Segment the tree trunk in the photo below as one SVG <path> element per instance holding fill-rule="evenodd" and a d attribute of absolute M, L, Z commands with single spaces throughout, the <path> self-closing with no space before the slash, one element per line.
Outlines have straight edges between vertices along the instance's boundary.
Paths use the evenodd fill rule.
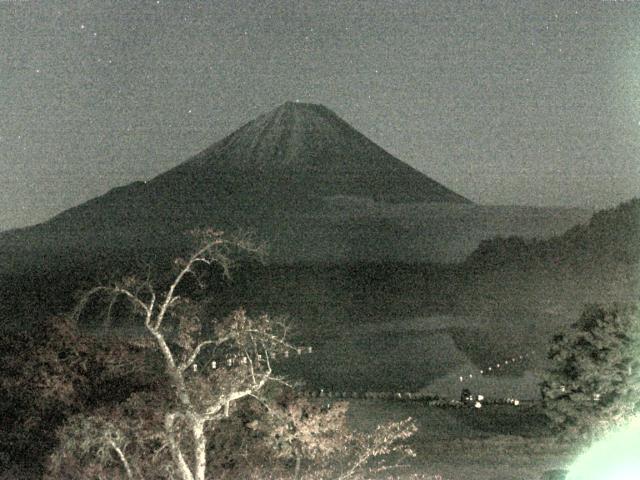
<path fill-rule="evenodd" d="M 178 440 L 175 435 L 174 428 L 174 423 L 176 414 L 167 414 L 165 417 L 165 431 L 167 434 L 169 441 L 170 449 L 173 460 L 183 480 L 194 480 L 194 477 L 182 454 Z"/>
<path fill-rule="evenodd" d="M 206 449 L 207 439 L 204 433 L 204 425 L 205 421 L 201 418 L 193 419 L 193 424 L 192 429 L 195 447 L 195 480 L 205 480 L 206 468 Z"/>
<path fill-rule="evenodd" d="M 294 476 L 294 480 L 298 480 L 299 479 L 301 464 L 301 459 L 300 455 L 296 454 L 295 465 Z"/>

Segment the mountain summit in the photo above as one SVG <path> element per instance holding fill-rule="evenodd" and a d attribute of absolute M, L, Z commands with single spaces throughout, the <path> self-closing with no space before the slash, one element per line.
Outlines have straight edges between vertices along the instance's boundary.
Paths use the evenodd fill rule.
<path fill-rule="evenodd" d="M 257 118 L 181 165 L 158 178 L 159 182 L 180 182 L 177 177 L 208 178 L 219 183 L 228 184 L 231 189 L 238 187 L 261 188 L 268 186 L 275 192 L 282 189 L 313 197 L 352 196 L 396 202 L 430 201 L 439 202 L 467 202 L 469 201 L 397 159 L 354 129 L 330 110 L 321 105 L 287 102 L 274 110 Z M 237 184 L 239 178 L 255 180 L 254 186 Z"/>

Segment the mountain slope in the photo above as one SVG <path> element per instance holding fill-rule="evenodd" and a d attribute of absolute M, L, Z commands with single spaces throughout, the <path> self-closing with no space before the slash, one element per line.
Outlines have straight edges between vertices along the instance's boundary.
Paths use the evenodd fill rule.
<path fill-rule="evenodd" d="M 30 255 L 47 262 L 60 260 L 75 261 L 88 255 L 111 257 L 140 256 L 141 252 L 155 250 L 175 251 L 175 246 L 184 243 L 183 232 L 197 227 L 213 225 L 223 229 L 251 228 L 270 243 L 277 243 L 284 225 L 303 230 L 314 224 L 314 218 L 323 215 L 331 198 L 361 198 L 373 201 L 402 202 L 425 201 L 470 204 L 469 201 L 400 161 L 369 140 L 323 106 L 289 102 L 257 118 L 189 160 L 147 182 L 137 182 L 114 189 L 103 195 L 63 212 L 41 225 L 0 234 L 0 271 Z"/>
<path fill-rule="evenodd" d="M 257 118 L 189 160 L 147 182 L 139 182 L 113 190 L 105 195 L 63 213 L 49 222 L 80 223 L 95 227 L 97 222 L 117 225 L 140 223 L 145 230 L 152 225 L 181 228 L 199 224 L 242 225 L 256 221 L 264 222 L 285 212 L 310 213 L 323 208 L 322 199 L 335 196 L 352 196 L 396 202 L 428 201 L 433 202 L 470 202 L 392 156 L 359 133 L 323 106 L 288 102 L 269 113 Z"/>

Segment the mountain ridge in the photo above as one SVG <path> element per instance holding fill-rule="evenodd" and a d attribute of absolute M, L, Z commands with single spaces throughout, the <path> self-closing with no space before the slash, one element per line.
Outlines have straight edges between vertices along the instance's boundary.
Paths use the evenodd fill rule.
<path fill-rule="evenodd" d="M 286 179 L 289 184 L 283 190 L 298 189 L 301 194 L 320 197 L 343 194 L 402 202 L 421 201 L 439 201 L 471 203 L 470 201 L 401 161 L 367 138 L 326 107 L 318 104 L 286 102 L 273 110 L 256 118 L 181 164 L 151 180 L 151 185 L 174 181 L 176 176 L 207 178 L 216 175 L 222 181 L 246 172 L 278 184 L 275 178 Z M 237 187 L 237 179 L 233 178 L 229 185 Z"/>

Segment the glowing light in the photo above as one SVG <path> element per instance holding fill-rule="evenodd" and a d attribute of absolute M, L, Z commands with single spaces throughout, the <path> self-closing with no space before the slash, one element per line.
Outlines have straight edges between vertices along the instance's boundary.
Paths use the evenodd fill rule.
<path fill-rule="evenodd" d="M 578 458 L 571 468 L 565 480 L 630 480 L 637 479 L 640 468 L 640 458 L 637 454 L 640 443 L 640 416 L 636 416 L 627 426 L 610 434 L 602 440 L 596 443 Z"/>

